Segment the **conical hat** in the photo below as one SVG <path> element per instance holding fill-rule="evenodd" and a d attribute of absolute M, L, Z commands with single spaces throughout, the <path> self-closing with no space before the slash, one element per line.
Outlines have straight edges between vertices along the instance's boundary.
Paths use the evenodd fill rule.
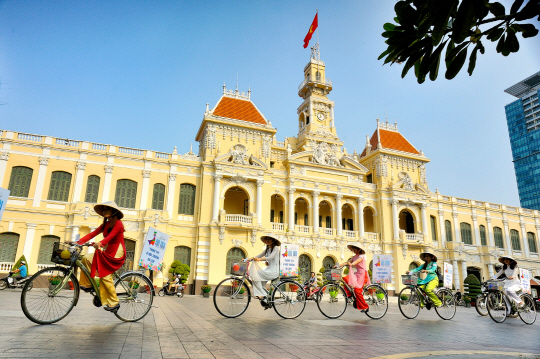
<path fill-rule="evenodd" d="M 96 204 L 94 207 L 95 212 L 102 216 L 103 216 L 103 211 L 105 207 L 109 207 L 117 211 L 116 216 L 117 214 L 118 219 L 122 219 L 124 216 L 122 212 L 118 206 L 114 201 L 110 201 L 99 204 Z"/>
<path fill-rule="evenodd" d="M 419 257 L 420 257 L 421 260 L 424 260 L 424 256 L 427 254 L 431 255 L 433 257 L 432 261 L 435 262 L 437 262 L 437 257 L 433 252 L 429 251 L 424 251 L 426 252 L 421 253 Z"/>
<path fill-rule="evenodd" d="M 517 263 L 517 262 L 513 257 L 509 256 L 502 256 L 497 260 L 501 263 L 504 264 L 503 260 L 506 258 L 509 259 L 513 262 Z"/>
<path fill-rule="evenodd" d="M 260 240 L 264 242 L 267 239 L 271 239 L 275 241 L 276 242 L 276 246 L 281 246 L 281 242 L 273 235 L 269 234 L 271 235 L 267 235 L 261 236 Z"/>
<path fill-rule="evenodd" d="M 347 246 L 348 249 L 352 251 L 352 248 L 355 248 L 359 250 L 360 252 L 360 254 L 365 254 L 365 251 L 361 248 L 359 246 L 350 244 L 350 245 Z"/>

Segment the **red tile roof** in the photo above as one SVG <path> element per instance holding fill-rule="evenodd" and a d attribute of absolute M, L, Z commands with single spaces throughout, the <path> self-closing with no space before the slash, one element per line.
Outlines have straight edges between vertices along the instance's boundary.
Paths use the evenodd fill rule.
<path fill-rule="evenodd" d="M 213 112 L 213 115 L 223 117 L 255 123 L 262 124 L 267 124 L 264 118 L 258 110 L 251 101 L 242 100 L 223 96 L 216 107 Z"/>
<path fill-rule="evenodd" d="M 375 130 L 375 131 L 370 140 L 371 147 L 371 151 L 375 151 L 377 147 L 379 140 L 378 138 L 380 134 L 380 141 L 383 148 L 401 151 L 415 154 L 419 155 L 420 153 L 398 132 L 390 131 L 381 129 Z M 366 156 L 366 151 L 365 148 L 360 157 Z"/>

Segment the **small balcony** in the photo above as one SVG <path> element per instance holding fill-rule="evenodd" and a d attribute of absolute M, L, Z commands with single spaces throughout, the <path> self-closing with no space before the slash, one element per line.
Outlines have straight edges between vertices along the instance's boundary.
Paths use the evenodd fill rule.
<path fill-rule="evenodd" d="M 356 233 L 357 233 L 356 231 L 344 230 L 343 231 L 343 235 L 348 238 L 356 238 Z"/>
<path fill-rule="evenodd" d="M 322 77 L 321 76 L 317 76 L 314 78 L 310 76 L 309 76 L 298 86 L 298 90 L 299 92 L 308 84 L 315 84 L 322 85 L 325 87 L 329 87 L 331 90 L 332 86 L 332 81 L 328 78 L 322 79 Z"/>
<path fill-rule="evenodd" d="M 310 233 L 311 231 L 311 226 L 299 225 L 295 225 L 295 231 L 299 233 Z"/>
<path fill-rule="evenodd" d="M 285 230 L 285 224 L 283 223 L 272 223 L 272 230 L 275 231 L 284 232 Z"/>
<path fill-rule="evenodd" d="M 14 264 L 13 262 L 0 262 L 0 272 L 9 272 Z"/>
<path fill-rule="evenodd" d="M 335 229 L 331 228 L 321 228 L 323 227 L 319 228 L 319 233 L 323 235 L 330 236 L 336 235 L 335 234 Z"/>
<path fill-rule="evenodd" d="M 417 242 L 423 242 L 424 239 L 422 234 L 414 233 L 405 233 L 405 240 L 408 242 L 412 242 L 410 241 Z"/>
<path fill-rule="evenodd" d="M 367 240 L 373 241 L 377 241 L 378 239 L 378 235 L 377 233 L 369 232 L 365 232 L 364 235 Z"/>
<path fill-rule="evenodd" d="M 251 225 L 253 221 L 253 217 L 239 214 L 227 214 L 226 213 L 225 218 L 226 223 L 238 223 Z"/>

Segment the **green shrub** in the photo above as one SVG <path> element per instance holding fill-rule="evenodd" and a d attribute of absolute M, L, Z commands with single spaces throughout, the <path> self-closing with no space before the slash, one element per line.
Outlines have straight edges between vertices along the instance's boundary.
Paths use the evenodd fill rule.
<path fill-rule="evenodd" d="M 408 300 L 409 296 L 408 296 L 404 294 L 403 293 L 400 297 L 400 299 L 404 301 Z"/>
<path fill-rule="evenodd" d="M 343 272 L 343 276 L 345 276 L 349 274 L 349 268 L 345 268 Z"/>
<path fill-rule="evenodd" d="M 469 274 L 464 280 L 464 295 L 470 298 L 475 298 L 479 295 L 482 294 L 481 288 L 481 284 L 477 277 L 473 274 Z"/>
<path fill-rule="evenodd" d="M 181 275 L 181 283 L 186 283 L 188 277 L 190 272 L 190 267 L 186 264 L 182 264 L 179 260 L 175 260 L 171 265 L 171 269 L 170 267 L 169 273 L 173 274 L 177 274 Z"/>

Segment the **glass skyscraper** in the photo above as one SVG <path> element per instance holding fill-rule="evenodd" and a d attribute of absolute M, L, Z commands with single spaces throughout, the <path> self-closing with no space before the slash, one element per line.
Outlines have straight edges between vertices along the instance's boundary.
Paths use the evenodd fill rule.
<path fill-rule="evenodd" d="M 505 109 L 508 127 L 521 207 L 526 208 L 540 210 L 540 107 L 539 103 L 540 91 L 540 72 L 537 73 L 516 84 L 505 90 L 505 92 L 518 98 L 518 100 L 506 105 Z"/>

